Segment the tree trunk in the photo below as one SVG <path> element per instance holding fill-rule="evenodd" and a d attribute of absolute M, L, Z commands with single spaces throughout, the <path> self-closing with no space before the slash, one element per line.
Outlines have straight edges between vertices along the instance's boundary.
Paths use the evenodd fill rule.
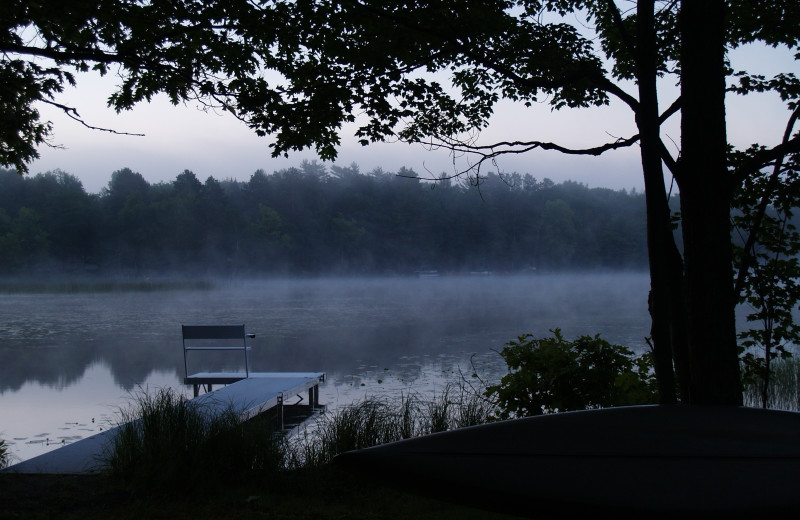
<path fill-rule="evenodd" d="M 670 242 L 674 243 L 671 232 L 669 210 L 664 182 L 662 163 L 660 153 L 660 130 L 656 78 L 656 41 L 653 0 L 637 2 L 637 28 L 636 51 L 637 75 L 639 94 L 639 107 L 636 118 L 640 136 L 641 157 L 643 170 L 647 213 L 647 231 L 648 255 L 651 283 L 649 307 L 652 321 L 651 332 L 655 368 L 660 404 L 673 404 L 677 402 L 671 349 L 672 337 L 670 329 L 671 318 L 669 264 L 668 248 Z"/>
<path fill-rule="evenodd" d="M 677 376 L 679 393 L 682 402 L 689 402 L 691 384 L 690 379 L 691 372 L 687 324 L 687 304 L 683 264 L 683 260 L 672 235 L 670 233 L 670 242 L 667 252 L 668 256 L 667 260 L 669 272 L 670 302 L 670 329 L 675 370 Z"/>
<path fill-rule="evenodd" d="M 735 300 L 733 286 L 730 216 L 731 195 L 730 182 L 726 166 L 725 85 L 724 60 L 724 0 L 683 0 L 681 6 L 681 91 L 682 97 L 681 154 L 679 183 L 681 202 L 688 317 L 688 325 L 691 375 L 688 402 L 695 404 L 742 405 L 742 398 L 735 325 Z"/>

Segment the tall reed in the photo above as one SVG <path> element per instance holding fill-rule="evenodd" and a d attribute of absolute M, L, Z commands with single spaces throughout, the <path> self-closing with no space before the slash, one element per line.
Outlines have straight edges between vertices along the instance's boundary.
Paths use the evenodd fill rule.
<path fill-rule="evenodd" d="M 773 360 L 768 393 L 767 408 L 796 411 L 800 410 L 800 359 L 792 357 L 790 358 Z M 744 385 L 744 406 L 761 407 L 762 403 L 761 394 L 763 381 L 757 380 Z"/>
<path fill-rule="evenodd" d="M 134 396 L 130 407 L 120 410 L 119 428 L 109 448 L 101 457 L 109 475 L 136 487 L 170 490 L 177 485 L 196 486 L 208 480 L 210 476 L 222 476 L 229 481 L 247 478 L 254 470 L 278 471 L 286 467 L 287 453 L 284 438 L 274 435 L 274 423 L 265 418 L 248 421 L 242 420 L 236 410 L 230 409 L 218 414 L 209 414 L 168 387 L 153 392 L 141 391 Z"/>
<path fill-rule="evenodd" d="M 7 442 L 3 439 L 0 439 L 0 470 L 8 466 L 10 462 L 10 455 Z"/>
<path fill-rule="evenodd" d="M 398 440 L 480 424 L 492 420 L 493 407 L 483 396 L 461 384 L 446 385 L 444 391 L 426 400 L 415 394 L 401 395 L 400 400 L 372 398 L 326 413 L 296 436 L 292 445 L 294 467 L 317 467 L 327 464 L 337 455 L 346 451 L 366 448 Z"/>

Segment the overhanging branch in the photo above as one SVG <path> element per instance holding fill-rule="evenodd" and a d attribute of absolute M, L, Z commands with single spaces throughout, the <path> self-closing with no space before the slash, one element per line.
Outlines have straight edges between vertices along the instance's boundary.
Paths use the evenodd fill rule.
<path fill-rule="evenodd" d="M 790 139 L 795 124 L 800 116 L 800 107 L 791 114 L 785 130 L 782 143 L 776 147 L 756 156 L 766 156 L 770 157 L 767 161 L 774 161 L 773 171 L 768 181 L 767 186 L 758 206 L 754 222 L 750 230 L 745 244 L 743 248 L 742 258 L 738 268 L 735 283 L 734 293 L 738 298 L 744 287 L 746 275 L 752 264 L 754 258 L 753 249 L 758 236 L 765 213 L 774 192 L 777 188 L 785 157 L 790 151 L 775 151 L 794 141 L 796 148 L 792 151 L 796 152 L 800 145 L 797 137 Z M 758 162 L 759 167 L 748 163 L 746 167 L 750 175 L 763 167 L 766 162 Z M 742 179 L 741 174 L 736 176 Z"/>
<path fill-rule="evenodd" d="M 88 61 L 107 64 L 118 63 L 122 61 L 123 57 L 119 54 L 106 52 L 96 49 L 89 49 L 78 51 L 71 51 L 48 48 L 18 45 L 4 45 L 0 50 L 1 53 L 6 53 L 49 58 L 59 62 L 64 62 L 76 60 L 83 61 Z"/>
<path fill-rule="evenodd" d="M 40 99 L 40 101 L 55 107 L 63 111 L 67 116 L 81 124 L 88 129 L 106 132 L 118 135 L 137 136 L 143 136 L 146 134 L 123 132 L 112 129 L 94 126 L 85 122 L 74 107 L 70 107 L 47 99 Z"/>
<path fill-rule="evenodd" d="M 493 162 L 497 158 L 503 155 L 526 153 L 536 149 L 552 150 L 569 155 L 575 155 L 598 156 L 608 151 L 631 146 L 640 140 L 639 133 L 627 138 L 620 138 L 612 142 L 606 143 L 599 146 L 586 148 L 570 148 L 557 143 L 542 141 L 502 141 L 487 145 L 479 145 L 473 144 L 469 141 L 450 137 L 437 136 L 430 141 L 416 141 L 416 143 L 424 145 L 433 150 L 440 149 L 449 150 L 452 155 L 467 155 L 477 158 L 468 168 L 449 176 L 437 177 L 436 180 L 441 180 L 454 178 L 475 170 L 479 171 L 485 162 L 489 161 Z"/>
<path fill-rule="evenodd" d="M 738 184 L 742 182 L 747 176 L 751 175 L 766 166 L 777 161 L 782 161 L 785 156 L 794 153 L 800 152 L 800 135 L 788 140 L 770 149 L 759 152 L 749 159 L 740 167 L 735 170 L 733 174 L 733 182 Z M 793 118 L 797 119 L 798 110 L 793 113 Z"/>

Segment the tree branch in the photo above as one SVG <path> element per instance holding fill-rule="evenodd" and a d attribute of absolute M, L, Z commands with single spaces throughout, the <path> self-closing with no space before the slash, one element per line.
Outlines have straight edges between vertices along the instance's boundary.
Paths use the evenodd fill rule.
<path fill-rule="evenodd" d="M 681 108 L 682 104 L 682 99 L 679 95 L 675 100 L 659 117 L 659 123 L 662 124 L 673 115 L 678 112 Z"/>
<path fill-rule="evenodd" d="M 672 156 L 662 140 L 660 146 L 660 153 L 662 160 L 669 170 L 672 175 L 677 179 L 680 177 L 680 167 L 678 161 L 674 158 Z M 671 116 L 680 111 L 682 104 L 682 99 L 679 95 L 673 102 L 659 117 L 659 125 L 661 125 L 671 117 Z"/>
<path fill-rule="evenodd" d="M 121 62 L 123 58 L 121 55 L 94 49 L 75 51 L 58 50 L 53 48 L 45 48 L 32 46 L 18 45 L 11 44 L 0 47 L 0 52 L 42 57 L 50 58 L 56 61 L 85 60 L 108 64 Z"/>
<path fill-rule="evenodd" d="M 775 152 L 775 150 L 794 141 L 797 148 L 793 152 L 800 148 L 800 142 L 798 138 L 790 139 L 795 124 L 800 116 L 800 108 L 797 108 L 791 115 L 786 127 L 781 145 L 767 151 L 764 155 L 777 153 L 780 155 L 774 156 L 775 162 L 773 170 L 759 204 L 754 221 L 749 231 L 748 237 L 743 249 L 742 258 L 736 276 L 734 294 L 738 297 L 744 287 L 746 274 L 752 264 L 754 255 L 752 253 L 766 210 L 772 195 L 777 187 L 785 156 L 788 152 Z M 751 173 L 760 169 L 756 168 Z M 765 163 L 761 162 L 762 168 Z"/>
<path fill-rule="evenodd" d="M 85 122 L 78 113 L 76 109 L 50 100 L 39 98 L 40 101 L 60 109 L 69 117 L 89 129 L 94 130 L 102 131 L 118 135 L 139 136 L 143 136 L 146 134 L 123 132 L 106 128 L 93 126 Z"/>
<path fill-rule="evenodd" d="M 732 181 L 737 184 L 742 182 L 747 176 L 751 175 L 772 162 L 777 161 L 782 162 L 783 158 L 788 154 L 800 152 L 800 135 L 788 140 L 785 140 L 780 144 L 770 149 L 758 152 L 741 166 L 734 171 Z M 792 115 L 791 123 L 793 124 L 798 118 L 798 108 Z"/>
<path fill-rule="evenodd" d="M 416 141 L 417 144 L 421 144 L 428 147 L 432 150 L 443 149 L 449 150 L 452 155 L 472 155 L 477 157 L 476 161 L 467 168 L 451 175 L 442 177 L 437 177 L 432 180 L 441 180 L 455 178 L 474 170 L 479 172 L 483 164 L 488 161 L 494 162 L 497 157 L 510 154 L 522 154 L 536 149 L 553 150 L 569 155 L 581 155 L 598 156 L 607 151 L 631 146 L 640 140 L 640 135 L 636 134 L 628 138 L 620 138 L 614 141 L 599 146 L 588 148 L 569 148 L 556 143 L 540 141 L 503 141 L 494 143 L 490 145 L 478 145 L 472 144 L 466 140 L 461 140 L 447 136 L 438 136 L 433 139 L 437 141 Z"/>

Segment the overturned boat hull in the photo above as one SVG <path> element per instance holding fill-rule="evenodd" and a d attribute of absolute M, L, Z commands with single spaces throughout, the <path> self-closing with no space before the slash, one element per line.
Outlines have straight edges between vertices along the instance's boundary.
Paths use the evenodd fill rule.
<path fill-rule="evenodd" d="M 527 516 L 597 514 L 601 512 L 637 515 L 693 515 L 724 514 L 737 517 L 768 513 L 779 515 L 800 513 L 800 413 L 737 407 L 677 406 L 650 405 L 563 413 L 493 423 L 410 439 L 339 455 L 336 464 L 397 486 L 465 504 Z"/>

